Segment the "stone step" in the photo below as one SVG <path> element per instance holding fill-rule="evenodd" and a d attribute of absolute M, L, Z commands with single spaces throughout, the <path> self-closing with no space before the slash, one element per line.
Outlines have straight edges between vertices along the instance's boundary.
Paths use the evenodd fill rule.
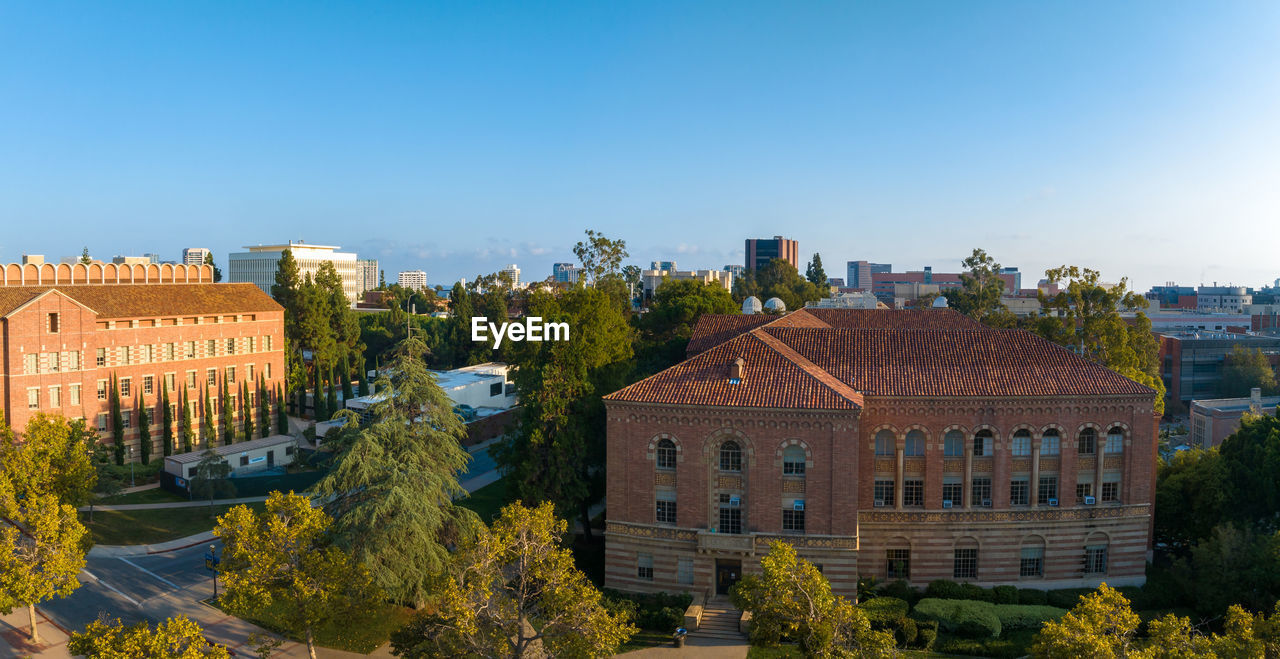
<path fill-rule="evenodd" d="M 701 630 L 691 633 L 691 635 L 696 635 L 697 638 L 707 638 L 733 640 L 741 640 L 746 637 L 736 631 L 722 630 Z"/>

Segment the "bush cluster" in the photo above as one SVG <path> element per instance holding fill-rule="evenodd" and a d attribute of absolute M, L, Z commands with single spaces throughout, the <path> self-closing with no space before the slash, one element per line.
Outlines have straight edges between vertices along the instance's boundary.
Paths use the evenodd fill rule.
<path fill-rule="evenodd" d="M 1066 609 L 1048 606 L 1031 605 L 997 604 L 992 607 L 1002 626 L 1004 631 L 1024 629 L 1038 630 L 1046 621 L 1059 619 L 1068 613 Z"/>
<path fill-rule="evenodd" d="M 857 605 L 865 613 L 873 630 L 885 630 L 893 633 L 898 647 L 911 647 L 925 649 L 931 648 L 937 638 L 938 626 L 937 621 L 918 621 L 906 615 L 911 607 L 906 600 L 895 597 L 884 596 L 872 598 Z"/>
<path fill-rule="evenodd" d="M 1002 630 L 1001 622 L 994 610 L 994 605 L 987 602 L 953 599 L 927 598 L 918 601 L 912 615 L 921 620 L 936 621 L 942 630 L 964 637 L 973 638 L 983 638 L 998 637 Z"/>
<path fill-rule="evenodd" d="M 664 632 L 672 632 L 683 625 L 685 611 L 692 602 L 692 596 L 686 593 L 676 594 L 664 593 L 626 593 L 611 589 L 604 589 L 604 594 L 607 608 L 612 612 L 627 611 L 636 625 L 645 630 Z"/>

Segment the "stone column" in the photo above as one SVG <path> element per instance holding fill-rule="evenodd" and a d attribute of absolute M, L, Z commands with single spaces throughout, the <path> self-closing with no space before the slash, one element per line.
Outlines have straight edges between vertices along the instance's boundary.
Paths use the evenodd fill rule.
<path fill-rule="evenodd" d="M 895 508 L 899 510 L 903 509 L 904 501 L 904 448 L 900 443 L 896 449 L 895 495 Z"/>
<path fill-rule="evenodd" d="M 1040 505 L 1038 486 L 1040 469 L 1039 460 L 1040 462 L 1041 438 L 1032 438 L 1032 444 L 1030 488 L 1031 503 L 1032 507 Z"/>
<path fill-rule="evenodd" d="M 972 508 L 973 491 L 972 487 L 973 469 L 973 442 L 972 438 L 966 438 L 964 445 L 965 467 L 962 498 L 965 510 Z"/>
<path fill-rule="evenodd" d="M 1105 460 L 1105 454 L 1106 436 L 1099 434 L 1096 449 L 1095 483 L 1093 493 L 1099 505 L 1102 501 L 1102 488 Z"/>

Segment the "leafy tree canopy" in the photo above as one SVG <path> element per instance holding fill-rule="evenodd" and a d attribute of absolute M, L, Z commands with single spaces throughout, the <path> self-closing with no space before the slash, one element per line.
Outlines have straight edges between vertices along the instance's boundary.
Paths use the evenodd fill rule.
<path fill-rule="evenodd" d="M 89 659 L 230 659 L 230 654 L 224 647 L 211 644 L 203 635 L 203 631 L 196 622 L 181 615 L 164 621 L 152 629 L 145 621 L 126 627 L 118 618 L 100 620 L 89 624 L 83 631 L 73 632 L 68 643 L 68 650 L 75 655 L 81 655 Z"/>

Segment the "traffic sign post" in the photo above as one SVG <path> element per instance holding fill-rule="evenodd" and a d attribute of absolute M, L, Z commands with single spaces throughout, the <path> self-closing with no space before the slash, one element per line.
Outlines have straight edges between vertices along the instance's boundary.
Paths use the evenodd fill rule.
<path fill-rule="evenodd" d="M 213 599 L 217 600 L 217 568 L 220 562 L 215 546 L 211 545 L 206 553 L 204 557 L 206 569 L 213 573 Z"/>

